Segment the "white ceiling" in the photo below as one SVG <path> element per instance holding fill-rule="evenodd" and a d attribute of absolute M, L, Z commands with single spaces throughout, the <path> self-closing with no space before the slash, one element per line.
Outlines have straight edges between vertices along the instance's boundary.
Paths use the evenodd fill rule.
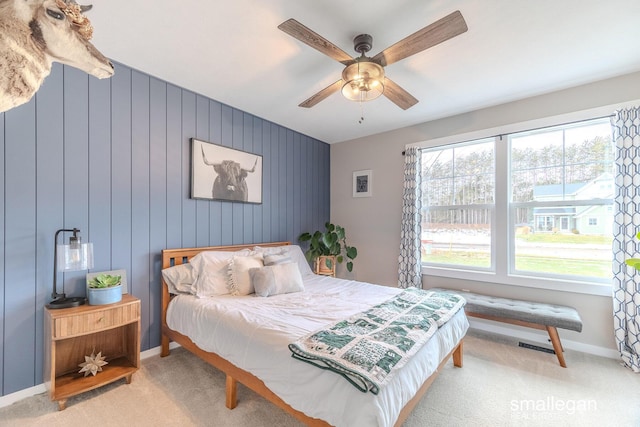
<path fill-rule="evenodd" d="M 95 0 L 88 15 L 95 29 L 93 42 L 100 51 L 113 60 L 231 106 L 329 143 L 344 141 L 640 70 L 640 1 L 636 0 L 390 0 L 236 0 L 232 1 L 162 0 Z M 360 124 L 360 106 L 336 93 L 310 109 L 299 108 L 298 104 L 340 78 L 343 65 L 277 29 L 278 24 L 292 17 L 354 56 L 353 37 L 366 32 L 373 36 L 372 56 L 410 34 L 456 10 L 460 10 L 470 28 L 466 33 L 387 67 L 385 73 L 420 102 L 405 112 L 383 97 L 363 104 L 365 120 Z"/>

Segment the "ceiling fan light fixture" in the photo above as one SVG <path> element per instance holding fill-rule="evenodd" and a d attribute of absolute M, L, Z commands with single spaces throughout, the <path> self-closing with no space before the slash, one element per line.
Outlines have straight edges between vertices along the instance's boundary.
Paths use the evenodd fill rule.
<path fill-rule="evenodd" d="M 342 93 L 344 97 L 352 101 L 363 102 L 375 99 L 384 93 L 384 80 L 385 76 L 383 67 L 376 63 L 369 61 L 358 61 L 346 67 L 342 74 L 342 78 L 345 83 L 342 87 Z"/>

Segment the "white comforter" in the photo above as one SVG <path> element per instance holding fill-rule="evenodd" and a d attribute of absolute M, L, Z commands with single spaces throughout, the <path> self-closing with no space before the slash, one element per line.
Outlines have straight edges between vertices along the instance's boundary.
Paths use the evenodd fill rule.
<path fill-rule="evenodd" d="M 399 293 L 401 289 L 310 274 L 304 277 L 305 291 L 262 298 L 253 296 L 222 296 L 200 299 L 190 295 L 180 295 L 174 298 L 168 308 L 167 323 L 170 328 L 190 337 L 198 347 L 209 352 L 214 352 L 239 367 L 257 376 L 275 393 L 294 408 L 312 417 L 322 419 L 336 426 L 393 426 L 401 410 L 423 383 L 435 370 L 440 362 L 455 346 L 465 334 L 469 324 L 462 310 L 438 331 L 388 385 L 377 395 L 361 392 L 338 374 L 315 367 L 291 357 L 288 344 L 300 337 L 335 321 L 368 309 L 372 305 L 382 302 Z"/>

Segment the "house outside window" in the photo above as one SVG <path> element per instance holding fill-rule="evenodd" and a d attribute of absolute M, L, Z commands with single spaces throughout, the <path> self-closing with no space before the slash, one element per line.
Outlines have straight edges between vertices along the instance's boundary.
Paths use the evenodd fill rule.
<path fill-rule="evenodd" d="M 491 281 L 494 276 L 506 283 L 546 280 L 552 288 L 562 288 L 566 281 L 609 285 L 611 274 L 612 210 L 614 191 L 614 170 L 613 147 L 609 119 L 605 118 L 423 149 L 423 222 L 422 226 L 423 264 L 429 273 L 482 281 Z"/>

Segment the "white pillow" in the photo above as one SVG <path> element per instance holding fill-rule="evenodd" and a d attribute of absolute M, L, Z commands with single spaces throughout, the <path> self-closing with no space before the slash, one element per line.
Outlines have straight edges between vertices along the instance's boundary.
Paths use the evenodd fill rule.
<path fill-rule="evenodd" d="M 256 255 L 240 256 L 233 256 L 228 264 L 229 284 L 228 290 L 231 295 L 248 295 L 255 292 L 250 277 L 249 270 L 253 268 L 259 268 L 264 266 L 262 254 L 254 254 Z"/>
<path fill-rule="evenodd" d="M 257 296 L 264 297 L 287 293 L 303 291 L 304 287 L 301 274 L 297 265 L 293 263 L 286 263 L 256 268 L 251 268 L 249 271 L 251 282 Z"/>
<path fill-rule="evenodd" d="M 167 268 L 162 270 L 162 274 L 170 293 L 176 294 L 179 293 L 185 293 L 196 294 L 195 289 L 193 285 L 197 279 L 197 275 L 191 264 L 187 263 Z"/>
<path fill-rule="evenodd" d="M 247 256 L 250 252 L 247 250 L 237 252 L 223 251 L 204 251 L 193 257 L 190 262 L 196 274 L 197 278 L 193 286 L 196 295 L 201 298 L 206 297 L 229 294 L 228 277 L 228 266 L 229 262 L 234 256 L 243 255 Z"/>
<path fill-rule="evenodd" d="M 296 245 L 284 245 L 286 246 L 272 247 L 262 247 L 258 246 L 254 247 L 254 251 L 263 253 L 264 255 L 271 254 L 287 253 L 291 258 L 292 262 L 296 263 L 302 276 L 313 274 L 310 266 L 304 255 L 300 246 Z"/>

